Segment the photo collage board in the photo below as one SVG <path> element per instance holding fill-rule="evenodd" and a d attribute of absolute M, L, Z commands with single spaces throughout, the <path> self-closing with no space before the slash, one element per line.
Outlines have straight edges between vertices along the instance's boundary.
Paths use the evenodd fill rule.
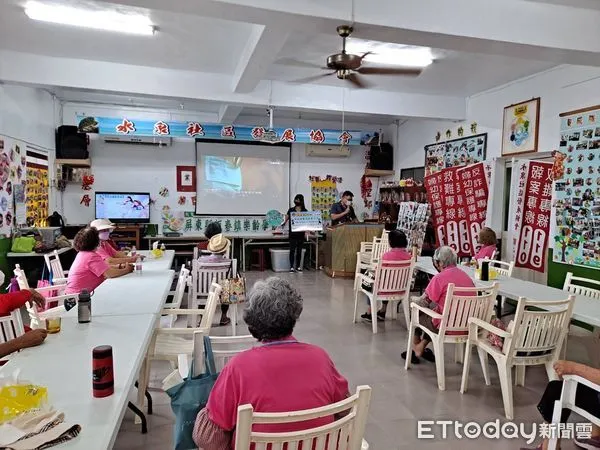
<path fill-rule="evenodd" d="M 425 176 L 427 176 L 447 168 L 454 167 L 461 167 L 480 162 L 486 159 L 487 139 L 487 133 L 480 134 L 437 143 L 431 144 L 425 146 Z"/>
<path fill-rule="evenodd" d="M 554 262 L 600 268 L 600 106 L 588 109 L 561 114 L 560 143 L 559 150 L 555 154 L 554 177 L 554 202 L 556 222 L 554 227 L 553 258 Z"/>
<path fill-rule="evenodd" d="M 0 236 L 11 237 L 16 223 L 14 199 L 16 189 L 20 196 L 24 197 L 24 188 L 26 177 L 26 144 L 22 142 L 9 137 L 0 135 Z M 26 200 L 22 197 L 20 200 Z"/>

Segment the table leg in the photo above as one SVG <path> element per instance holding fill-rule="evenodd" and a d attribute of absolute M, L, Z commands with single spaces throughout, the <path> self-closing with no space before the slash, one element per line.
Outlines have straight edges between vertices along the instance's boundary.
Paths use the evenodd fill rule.
<path fill-rule="evenodd" d="M 315 260 L 316 268 L 315 266 L 316 271 L 319 271 L 319 266 L 318 262 L 319 258 L 319 247 L 318 249 L 319 243 L 319 237 L 317 233 L 315 241 L 315 250 L 316 256 Z"/>
<path fill-rule="evenodd" d="M 246 239 L 244 238 L 242 238 L 242 270 L 244 274 L 246 271 Z"/>

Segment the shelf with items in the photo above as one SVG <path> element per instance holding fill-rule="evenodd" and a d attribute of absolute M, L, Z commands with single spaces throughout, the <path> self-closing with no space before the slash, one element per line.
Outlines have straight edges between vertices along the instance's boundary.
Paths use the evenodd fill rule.
<path fill-rule="evenodd" d="M 378 213 L 381 220 L 385 220 L 397 224 L 399 211 L 399 204 L 403 202 L 408 202 L 412 201 L 420 203 L 427 203 L 426 191 L 424 186 L 415 184 L 409 186 L 397 184 L 388 184 L 380 187 L 378 203 L 379 208 Z"/>
<path fill-rule="evenodd" d="M 111 239 L 120 247 L 130 247 L 134 244 L 137 249 L 140 249 L 141 225 L 131 225 L 118 225 L 117 226 L 111 235 Z"/>

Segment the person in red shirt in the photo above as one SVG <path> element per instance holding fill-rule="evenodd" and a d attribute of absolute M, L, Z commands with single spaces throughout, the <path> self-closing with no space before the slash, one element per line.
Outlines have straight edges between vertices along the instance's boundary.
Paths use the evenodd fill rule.
<path fill-rule="evenodd" d="M 434 265 L 439 272 L 430 281 L 423 296 L 416 298 L 416 303 L 431 309 L 436 313 L 443 314 L 448 285 L 452 283 L 457 287 L 466 287 L 470 288 L 475 287 L 474 283 L 468 274 L 457 266 L 457 256 L 454 250 L 448 246 L 442 246 L 435 251 L 433 258 Z M 432 351 L 426 348 L 431 341 L 429 336 L 416 328 L 413 342 L 412 363 L 418 363 L 420 357 L 433 362 L 435 359 Z M 440 326 L 441 320 L 431 318 L 428 314 L 420 313 L 419 318 L 419 323 L 423 325 L 428 329 L 436 333 Z M 406 358 L 407 352 L 403 352 L 401 357 Z"/>
<path fill-rule="evenodd" d="M 32 289 L 5 294 L 0 294 L 0 316 L 7 316 L 13 311 L 21 307 L 30 301 L 41 307 L 45 305 L 45 300 L 42 295 Z M 40 345 L 44 340 L 46 336 L 46 330 L 34 330 L 28 332 L 23 335 L 16 338 L 0 344 L 0 358 L 25 348 Z"/>
<path fill-rule="evenodd" d="M 392 230 L 388 235 L 390 249 L 382 255 L 382 261 L 407 261 L 412 259 L 412 255 L 406 249 L 408 245 L 408 240 L 404 232 L 400 230 Z M 383 301 L 381 309 L 377 313 L 377 321 L 384 321 L 385 319 L 388 303 L 388 301 Z M 361 318 L 368 322 L 372 322 L 371 306 L 369 306 L 368 310 L 365 314 L 361 315 Z"/>
<path fill-rule="evenodd" d="M 322 348 L 296 340 L 291 333 L 302 311 L 303 299 L 288 281 L 274 277 L 262 281 L 258 281 L 250 292 L 244 318 L 250 332 L 261 344 L 239 354 L 230 360 L 221 372 L 212 390 L 206 407 L 200 411 L 196 419 L 193 436 L 198 447 L 207 450 L 228 449 L 233 448 L 238 406 L 251 403 L 256 412 L 271 412 L 294 411 L 321 407 L 340 401 L 348 396 L 348 382 L 337 370 L 327 353 Z M 333 421 L 333 416 L 296 423 L 256 425 L 253 431 L 272 432 L 288 432 L 323 426 Z"/>

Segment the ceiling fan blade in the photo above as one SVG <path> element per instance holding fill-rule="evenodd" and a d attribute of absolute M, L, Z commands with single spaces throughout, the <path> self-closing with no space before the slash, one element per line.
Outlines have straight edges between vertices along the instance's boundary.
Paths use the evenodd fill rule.
<path fill-rule="evenodd" d="M 297 60 L 292 58 L 283 58 L 276 60 L 277 65 L 278 64 L 290 66 L 307 68 L 322 69 L 326 70 L 329 69 L 320 65 L 304 61 Z"/>
<path fill-rule="evenodd" d="M 380 67 L 360 67 L 356 72 L 367 75 L 396 75 L 413 76 L 417 76 L 422 73 L 422 69 L 414 68 L 406 68 Z"/>
<path fill-rule="evenodd" d="M 296 84 L 307 84 L 318 80 L 335 74 L 337 72 L 330 72 L 322 74 L 313 76 L 295 80 L 289 82 Z"/>
<path fill-rule="evenodd" d="M 363 81 L 362 77 L 359 76 L 355 73 L 351 73 L 345 77 L 345 79 L 352 83 L 355 87 L 360 88 L 366 88 L 367 84 Z"/>

